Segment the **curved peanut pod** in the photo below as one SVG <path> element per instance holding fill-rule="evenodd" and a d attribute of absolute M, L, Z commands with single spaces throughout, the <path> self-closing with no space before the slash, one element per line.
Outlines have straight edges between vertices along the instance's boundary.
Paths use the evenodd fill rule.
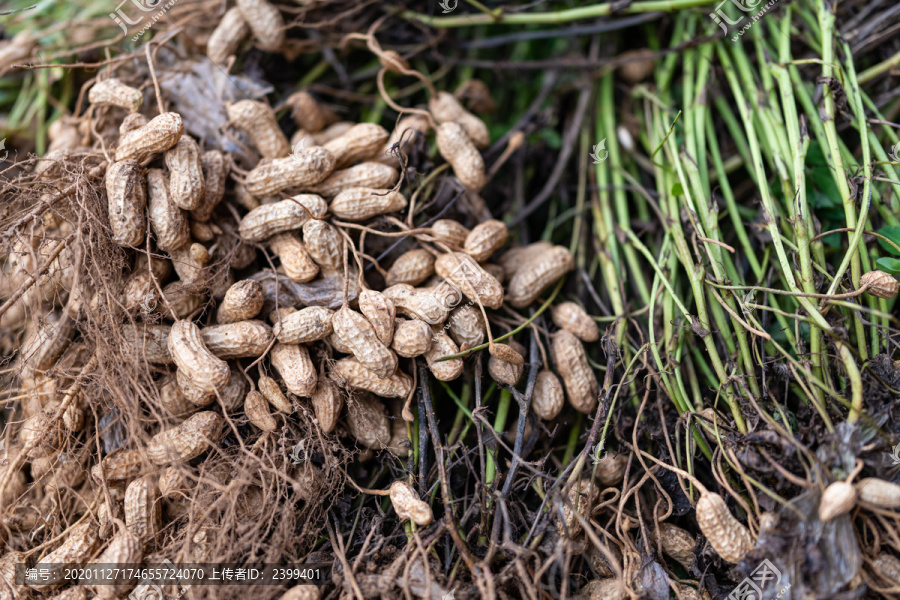
<path fill-rule="evenodd" d="M 199 327 L 191 321 L 180 320 L 173 325 L 169 334 L 167 345 L 171 355 L 180 372 L 195 386 L 204 391 L 212 392 L 223 389 L 230 381 L 230 372 L 227 363 L 215 356 L 205 345 Z"/>

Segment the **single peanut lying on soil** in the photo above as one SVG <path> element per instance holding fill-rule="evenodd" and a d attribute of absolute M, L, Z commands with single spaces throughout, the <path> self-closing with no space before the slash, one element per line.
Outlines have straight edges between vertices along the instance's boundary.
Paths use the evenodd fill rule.
<path fill-rule="evenodd" d="M 411 485 L 404 481 L 400 480 L 393 483 L 389 488 L 391 502 L 398 516 L 402 519 L 408 519 L 420 526 L 428 526 L 433 520 L 433 513 L 431 508 L 428 503 L 421 500 L 415 492 Z"/>
<path fill-rule="evenodd" d="M 736 564 L 753 548 L 754 544 L 750 531 L 731 514 L 722 496 L 711 492 L 706 492 L 701 494 L 696 506 L 696 516 L 697 522 L 702 532 L 718 555 L 726 562 Z"/>

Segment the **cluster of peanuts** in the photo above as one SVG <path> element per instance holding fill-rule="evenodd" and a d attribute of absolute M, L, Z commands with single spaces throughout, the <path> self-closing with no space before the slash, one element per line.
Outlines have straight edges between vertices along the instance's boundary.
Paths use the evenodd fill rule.
<path fill-rule="evenodd" d="M 157 374 L 156 404 L 167 418 L 147 443 L 110 452 L 90 470 L 92 480 L 110 486 L 116 507 L 101 503 L 98 522 L 90 519 L 69 531 L 63 544 L 40 562 L 74 562 L 94 556 L 110 538 L 101 558 L 107 562 L 141 562 L 142 543 L 161 531 L 160 499 L 171 503 L 186 484 L 177 468 L 209 451 L 226 433 L 224 414 L 248 421 L 264 435 L 277 432 L 294 411 L 308 407 L 322 433 L 348 433 L 364 448 L 408 456 L 407 412 L 401 409 L 416 391 L 409 359 L 421 357 L 437 380 L 452 381 L 463 375 L 465 353 L 487 347 L 489 376 L 504 386 L 517 386 L 525 370 L 524 348 L 517 341 L 497 342 L 487 314 L 506 305 L 521 310 L 545 302 L 545 293 L 575 267 L 570 250 L 544 241 L 507 249 L 508 231 L 500 220 L 486 220 L 470 230 L 455 220 L 438 219 L 414 230 L 392 215 L 405 212 L 410 202 L 400 190 L 403 150 L 412 135 L 426 136 L 436 122 L 436 146 L 466 190 L 475 194 L 487 181 L 480 150 L 490 142 L 484 122 L 443 91 L 430 102 L 430 115 L 415 114 L 401 118 L 392 134 L 376 123 L 344 123 L 305 91 L 286 99 L 299 130 L 290 143 L 277 124 L 274 110 L 262 101 L 243 100 L 227 106 L 229 126 L 245 134 L 262 158 L 249 170 L 238 169 L 225 151 L 201 148 L 176 112 L 165 112 L 149 119 L 142 114 L 143 94 L 115 77 L 94 83 L 88 95 L 92 110 L 121 116 L 117 136 L 104 150 L 111 163 L 96 162 L 103 179 L 110 240 L 135 255 L 117 302 L 126 311 L 124 354 L 150 364 Z M 26 492 L 25 461 L 53 485 L 77 486 L 85 480 L 87 457 L 61 459 L 60 447 L 84 426 L 87 401 L 78 391 L 78 379 L 51 376 L 62 368 L 89 371 L 95 364 L 83 342 L 76 340 L 79 315 L 100 309 L 105 298 L 82 282 L 73 290 L 70 249 L 40 243 L 40 255 L 7 266 L 20 279 L 32 277 L 42 258 L 57 251 L 53 269 L 42 271 L 37 289 L 51 285 L 45 305 L 68 295 L 68 300 L 32 329 L 20 351 L 21 388 L 31 399 L 16 447 L 7 452 L 4 504 Z M 583 344 L 599 339 L 598 326 L 577 303 L 561 302 L 550 308 L 555 326 L 550 350 L 555 372 L 541 346 L 544 365 L 535 375 L 532 409 L 541 419 L 555 419 L 567 400 L 585 414 L 596 406 L 598 385 Z M 369 288 L 352 234 L 355 228 L 373 233 L 387 218 L 416 244 L 382 269 L 380 290 Z M 425 526 L 432 521 L 431 509 L 408 483 L 397 480 L 387 491 L 399 516 Z M 68 122 L 50 132 L 55 153 L 73 150 L 83 141 L 83 128 Z M 99 595 L 110 598 L 127 590 L 109 586 Z M 114 534 L 116 515 L 123 515 L 127 527 Z M 304 475 L 314 481 L 317 467 L 307 463 Z"/>

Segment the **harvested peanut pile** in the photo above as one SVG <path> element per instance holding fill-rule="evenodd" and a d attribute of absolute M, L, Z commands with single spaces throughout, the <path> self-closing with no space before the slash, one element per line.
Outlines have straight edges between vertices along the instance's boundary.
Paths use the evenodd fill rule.
<path fill-rule="evenodd" d="M 696 2 L 499 7 L 332 1 L 182 1 L 54 13 L 42 6 L 11 13 L 8 39 L 0 39 L 0 107 L 11 88 L 21 95 L 0 123 L 10 129 L 0 203 L 0 424 L 0 598 L 456 599 L 900 598 L 900 354 L 897 350 L 900 238 L 896 71 L 895 7 L 805 0 L 780 7 L 733 33 L 719 7 Z M 154 581 L 154 567 L 269 568 L 269 580 Z M 122 569 L 115 581 L 93 578 L 88 568 Z"/>

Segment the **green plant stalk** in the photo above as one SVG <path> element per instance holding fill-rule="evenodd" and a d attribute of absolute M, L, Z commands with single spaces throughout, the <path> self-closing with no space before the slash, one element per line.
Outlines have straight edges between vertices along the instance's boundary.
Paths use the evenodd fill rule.
<path fill-rule="evenodd" d="M 850 105 L 858 123 L 857 128 L 860 133 L 860 144 L 863 155 L 862 163 L 864 180 L 862 194 L 862 199 L 865 204 L 859 219 L 859 226 L 853 237 L 860 240 L 859 245 L 863 266 L 867 271 L 871 269 L 869 258 L 861 239 L 862 228 L 866 225 L 871 201 L 872 189 L 871 151 L 869 145 L 868 128 L 850 47 L 844 42 L 844 54 L 846 58 L 846 80 L 845 91 Z M 880 349 L 879 330 L 877 326 L 872 326 L 870 330 L 871 350 L 873 355 L 877 355 Z M 878 303 L 873 296 L 869 296 L 869 308 L 874 308 Z M 854 313 L 856 320 L 862 323 L 858 313 Z M 887 329 L 888 323 L 882 320 L 881 325 Z"/>
<path fill-rule="evenodd" d="M 502 435 L 505 430 L 507 418 L 512 396 L 508 390 L 502 389 L 493 426 L 492 434 L 498 438 Z M 492 486 L 496 475 L 496 462 L 498 453 L 497 446 L 496 438 L 488 448 L 486 467 L 486 480 L 485 484 L 489 489 Z M 488 507 L 491 503 L 491 499 L 488 495 Z"/>
<path fill-rule="evenodd" d="M 744 99 L 742 89 L 738 83 L 726 49 L 721 43 L 717 44 L 719 55 L 737 103 L 746 123 L 751 123 L 748 107 Z M 766 226 L 770 232 L 783 275 L 788 284 L 790 291 L 799 292 L 777 227 L 770 221 Z M 753 167 L 757 171 L 759 181 L 765 181 L 764 170 L 759 149 L 759 144 L 754 129 L 748 126 L 747 131 L 750 148 L 753 159 Z M 833 333 L 832 327 L 824 318 L 814 304 L 804 297 L 797 297 L 799 301 L 821 329 L 829 333 Z M 767 185 L 760 185 L 760 189 L 763 205 L 771 216 L 775 214 L 772 200 Z M 841 351 L 841 356 L 847 373 L 859 371 L 851 354 L 847 352 Z M 853 405 L 861 401 L 861 389 L 853 388 Z M 834 338 L 839 347 L 843 347 L 843 342 L 835 335 Z"/>
<path fill-rule="evenodd" d="M 671 224 L 671 231 L 675 245 L 675 251 L 680 261 L 690 276 L 690 282 L 697 312 L 697 318 L 703 327 L 708 327 L 710 323 L 710 316 L 706 308 L 702 281 L 704 272 L 702 267 L 693 263 L 683 232 L 678 207 L 674 197 L 669 195 L 667 205 L 667 214 Z M 718 352 L 712 335 L 708 332 L 702 339 L 718 379 L 718 384 L 727 388 L 725 394 L 737 427 L 742 433 L 746 431 L 746 426 L 738 404 L 735 400 L 724 366 Z"/>
<path fill-rule="evenodd" d="M 600 119 L 598 123 L 598 137 L 600 126 L 604 128 L 604 139 L 613 140 L 609 145 L 609 167 L 611 171 L 611 177 L 616 217 L 615 223 L 627 223 L 631 222 L 626 194 L 624 190 L 624 178 L 621 171 L 623 168 L 621 152 L 617 140 L 614 109 L 615 105 L 613 92 L 614 88 L 613 74 L 609 73 L 600 80 Z M 643 272 L 633 248 L 627 245 L 623 245 L 623 254 L 629 270 L 634 274 L 632 281 L 637 289 L 639 297 L 644 305 L 649 304 L 649 293 L 646 282 L 639 274 Z M 621 277 L 622 281 L 626 281 L 626 277 Z M 616 262 L 620 267 L 622 263 Z"/>
<path fill-rule="evenodd" d="M 846 224 L 848 228 L 855 229 L 858 222 L 861 229 L 866 221 L 857 217 L 855 202 L 850 196 L 850 192 L 845 176 L 845 170 L 839 147 L 837 131 L 834 119 L 836 115 L 833 93 L 830 89 L 823 91 L 823 101 L 822 110 L 825 116 L 824 128 L 830 154 L 830 161 L 833 175 L 843 200 Z M 818 7 L 818 17 L 821 31 L 822 55 L 822 78 L 831 78 L 834 74 L 833 65 L 835 60 L 833 42 L 833 36 L 835 17 L 822 2 Z M 858 288 L 862 268 L 869 271 L 868 256 L 860 242 L 860 237 L 849 233 L 848 257 L 852 283 L 854 288 Z M 862 360 L 866 360 L 868 356 L 863 328 L 858 315 L 853 314 L 856 333 L 858 350 Z M 835 273 L 835 279 L 829 288 L 829 294 L 833 294 L 847 266 L 843 266 Z"/>
<path fill-rule="evenodd" d="M 659 345 L 656 339 L 656 331 L 653 325 L 657 298 L 659 297 L 660 287 L 664 280 L 656 261 L 650 261 L 655 271 L 649 306 L 648 332 L 650 344 L 650 350 L 656 364 L 659 375 L 668 397 L 672 399 L 680 413 L 684 412 L 689 407 L 686 397 L 682 396 L 680 390 L 671 383 L 668 371 L 659 352 Z M 661 249 L 661 255 L 665 255 L 668 250 L 670 237 L 667 235 L 664 239 Z M 666 280 L 665 285 L 669 289 L 669 284 Z M 625 234 L 631 233 L 630 228 Z M 676 369 L 676 379 L 679 374 Z"/>
<path fill-rule="evenodd" d="M 575 421 L 572 425 L 561 465 L 564 467 L 568 465 L 571 461 L 578 443 L 578 439 L 581 433 L 584 418 L 582 413 L 577 412 Z"/>
<path fill-rule="evenodd" d="M 785 120 L 785 125 L 793 152 L 793 160 L 794 188 L 796 192 L 796 201 L 789 201 L 788 206 L 794 231 L 794 240 L 797 246 L 801 269 L 801 281 L 804 291 L 808 293 L 816 293 L 810 247 L 810 226 L 812 217 L 807 200 L 805 172 L 805 163 L 809 142 L 808 135 L 801 135 L 801 128 L 789 75 L 781 65 L 771 65 L 771 69 L 778 83 Z M 822 331 L 818 328 L 810 326 L 810 361 L 814 372 L 820 379 L 825 380 L 825 372 Z M 779 49 L 779 57 L 782 63 L 790 62 L 790 38 L 781 42 Z M 790 29 L 791 10 L 789 5 L 781 27 Z M 819 403 L 824 402 L 821 392 L 817 390 Z"/>
<path fill-rule="evenodd" d="M 416 20 L 430 27 L 437 28 L 451 28 L 481 25 L 520 25 L 535 24 L 544 25 L 561 24 L 584 19 L 588 19 L 616 14 L 641 14 L 649 12 L 675 12 L 685 9 L 707 5 L 710 0 L 641 0 L 624 7 L 612 2 L 562 10 L 555 12 L 533 13 L 519 13 L 505 14 L 501 8 L 492 10 L 489 14 L 478 14 L 454 16 L 434 17 L 408 10 L 400 13 L 401 19 Z"/>
<path fill-rule="evenodd" d="M 608 182 L 608 172 L 600 163 L 595 170 L 596 174 L 598 191 L 598 201 L 591 204 L 597 240 L 601 250 L 597 255 L 609 299 L 614 314 L 621 315 L 626 314 L 620 287 L 620 278 L 617 272 L 617 251 L 615 237 L 609 229 L 614 222 L 609 201 Z M 615 324 L 615 341 L 621 348 L 625 333 L 625 322 L 621 320 Z"/>
<path fill-rule="evenodd" d="M 711 114 L 707 113 L 705 128 L 710 157 L 717 175 L 719 186 L 722 192 L 733 228 L 743 250 L 746 258 L 757 280 L 762 280 L 763 272 L 755 253 L 737 207 L 734 195 L 725 171 Z"/>

